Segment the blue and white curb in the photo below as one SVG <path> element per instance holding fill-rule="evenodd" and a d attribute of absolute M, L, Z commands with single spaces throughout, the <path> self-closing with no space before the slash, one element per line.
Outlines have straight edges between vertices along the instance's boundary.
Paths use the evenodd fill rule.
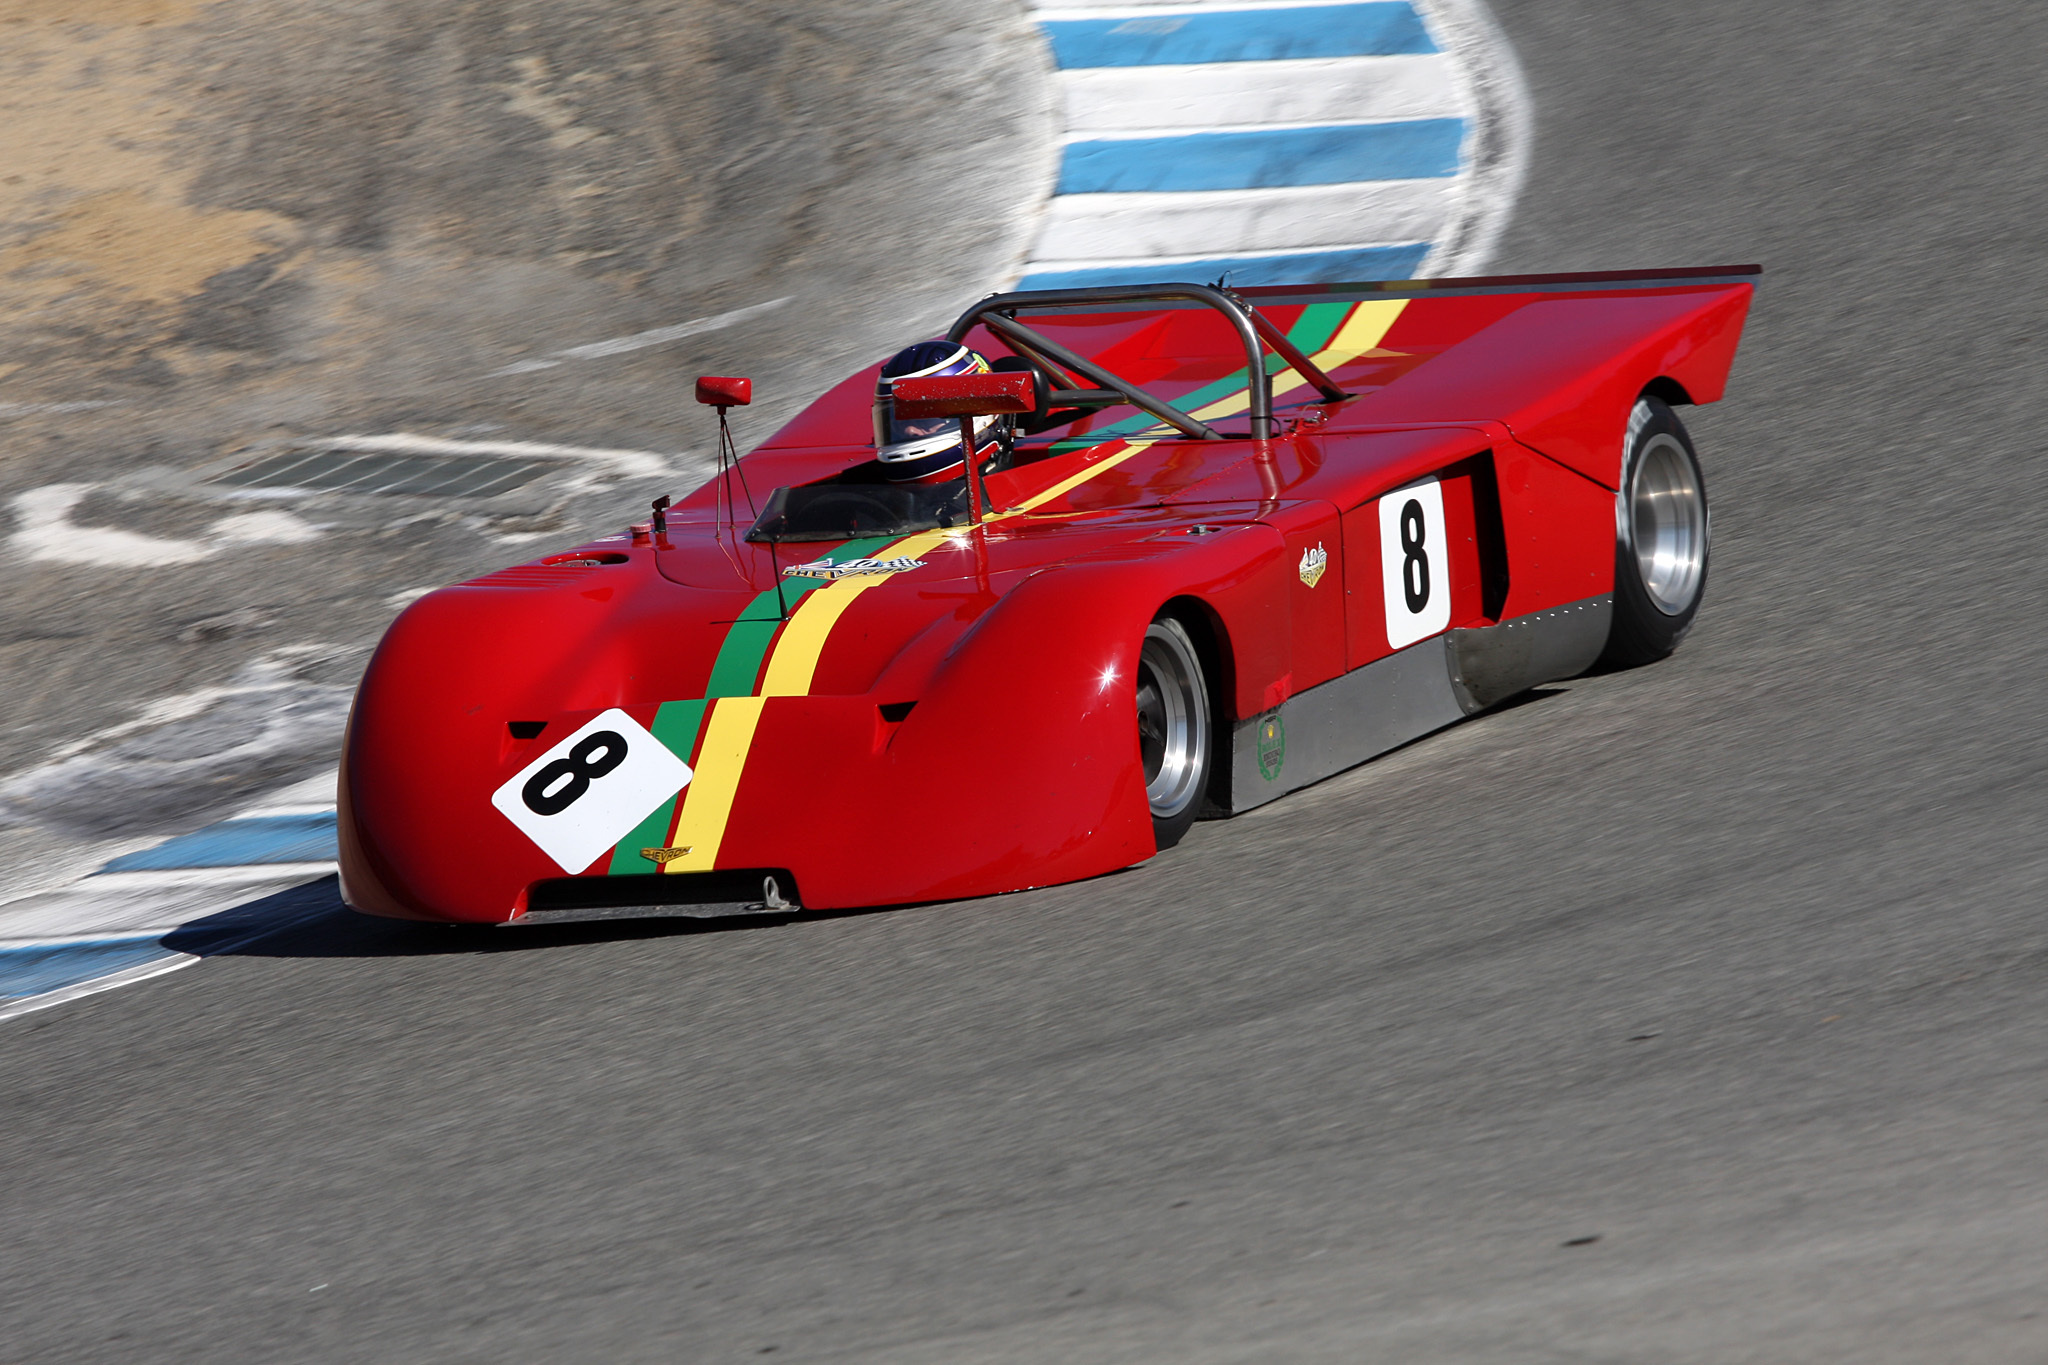
<path fill-rule="evenodd" d="M 330 906 L 276 903 L 281 894 L 333 875 L 337 856 L 334 807 L 316 797 L 333 789 L 331 777 L 280 793 L 266 803 L 192 833 L 110 860 L 99 871 L 68 886 L 23 896 L 0 905 L 0 1020 L 177 970 Z M 193 932 L 202 923 L 215 933 Z"/>
<path fill-rule="evenodd" d="M 1157 3 L 1074 3 L 1040 4 L 1034 15 L 1051 51 L 1066 112 L 1060 173 L 1019 288 L 1070 287 L 1223 276 L 1236 285 L 1472 273 L 1492 250 L 1519 186 L 1529 139 L 1526 95 L 1511 53 L 1479 0 L 1168 0 Z"/>

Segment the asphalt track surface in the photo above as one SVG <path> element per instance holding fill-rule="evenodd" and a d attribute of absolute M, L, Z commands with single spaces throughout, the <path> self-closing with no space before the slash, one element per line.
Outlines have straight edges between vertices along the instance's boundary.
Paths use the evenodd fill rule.
<path fill-rule="evenodd" d="M 1201 826 L 1171 857 L 1099 882 L 986 901 L 732 928 L 432 934 L 333 915 L 150 984 L 16 1020 L 0 1053 L 8 1174 L 0 1193 L 0 1354 L 29 1361 L 514 1360 L 2036 1361 L 2048 1355 L 2048 991 L 2040 632 L 2030 626 L 2048 486 L 2036 409 L 2048 212 L 2048 96 L 2030 74 L 2048 17 L 2032 0 L 1958 6 L 1518 0 L 1497 5 L 1537 100 L 1537 160 L 1500 269 L 1607 267 L 1761 259 L 1771 268 L 1727 404 L 1694 415 L 1715 501 L 1715 574 L 1695 637 L 1665 665 L 1567 684 L 1233 822 Z M 905 820 L 939 838 L 952 798 Z"/>

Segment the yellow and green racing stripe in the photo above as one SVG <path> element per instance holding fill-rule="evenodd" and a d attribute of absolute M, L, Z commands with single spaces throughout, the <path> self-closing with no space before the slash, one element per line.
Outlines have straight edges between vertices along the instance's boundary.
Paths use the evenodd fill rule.
<path fill-rule="evenodd" d="M 822 651 L 838 621 L 857 597 L 895 576 L 884 572 L 827 581 L 797 577 L 758 595 L 731 625 L 713 667 L 704 698 L 662 703 L 652 727 L 655 737 L 688 761 L 694 752 L 694 776 L 689 786 L 651 813 L 614 848 L 609 875 L 704 871 L 714 869 L 763 707 L 769 697 L 807 695 Z M 1377 348 L 1408 302 L 1398 299 L 1308 305 L 1288 334 L 1326 373 Z M 992 523 L 1035 510 L 1131 458 L 1155 441 L 1128 437 L 1159 424 L 1145 413 L 1054 449 L 1094 448 L 1122 438 L 1123 449 L 1107 451 L 1087 468 L 985 520 Z M 1247 411 L 1251 398 L 1242 369 L 1182 398 L 1183 407 L 1205 422 Z M 893 540 L 880 537 L 848 542 L 832 555 L 833 563 L 866 557 L 915 559 L 959 532 L 936 529 Z M 1292 381 L 1275 387 L 1278 399 L 1308 385 L 1277 356 L 1267 356 L 1268 372 L 1292 374 Z M 641 849 L 658 846 L 679 852 L 658 866 L 641 856 Z"/>

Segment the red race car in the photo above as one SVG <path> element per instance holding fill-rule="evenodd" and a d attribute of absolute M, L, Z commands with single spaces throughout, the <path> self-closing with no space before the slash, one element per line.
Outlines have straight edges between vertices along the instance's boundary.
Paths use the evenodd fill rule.
<path fill-rule="evenodd" d="M 761 446 L 644 526 L 427 595 L 390 626 L 356 696 L 341 780 L 341 882 L 349 904 L 375 914 L 463 923 L 869 906 L 983 895 L 1101 875 L 1171 847 L 1197 818 L 1256 807 L 1554 678 L 1668 655 L 1693 623 L 1706 579 L 1710 521 L 1700 469 L 1675 407 L 1720 399 L 1759 271 L 1731 269 L 1243 289 L 1185 284 L 996 294 L 970 307 L 948 333 L 848 379 Z M 746 380 L 703 380 L 698 396 L 724 410 L 747 399 Z"/>

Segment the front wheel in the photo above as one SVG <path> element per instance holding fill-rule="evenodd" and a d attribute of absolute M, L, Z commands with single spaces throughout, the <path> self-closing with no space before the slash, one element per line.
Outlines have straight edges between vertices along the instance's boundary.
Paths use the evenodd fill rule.
<path fill-rule="evenodd" d="M 1690 630 L 1702 599 L 1707 575 L 1710 525 L 1704 483 L 1690 437 L 1672 409 L 1658 398 L 1639 399 L 1631 415 L 1616 514 L 1616 572 L 1611 631 L 1599 664 L 1609 667 L 1631 667 L 1669 656 Z"/>
<path fill-rule="evenodd" d="M 1139 745 L 1157 847 L 1162 851 L 1179 842 L 1196 818 L 1207 785 L 1214 748 L 1208 694 L 1199 657 L 1184 625 L 1169 616 L 1148 625 L 1142 644 L 1136 679 L 1136 716 Z"/>

